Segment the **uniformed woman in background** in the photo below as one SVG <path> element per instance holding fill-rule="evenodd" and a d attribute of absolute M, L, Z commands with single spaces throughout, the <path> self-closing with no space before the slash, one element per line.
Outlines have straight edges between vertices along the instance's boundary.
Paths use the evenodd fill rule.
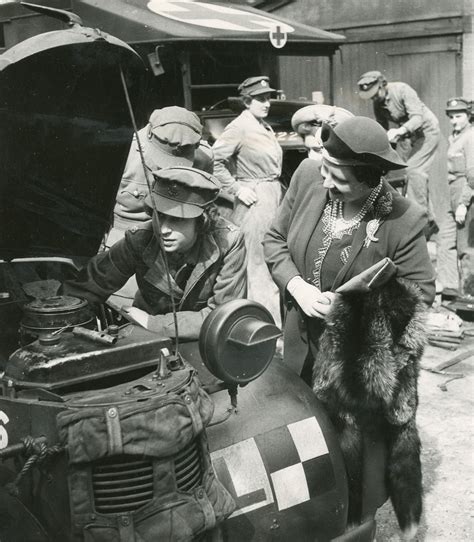
<path fill-rule="evenodd" d="M 441 225 L 438 264 L 438 278 L 443 288 L 444 297 L 452 297 L 459 294 L 470 293 L 474 296 L 474 279 L 469 291 L 465 291 L 466 280 L 468 276 L 474 274 L 472 250 L 469 246 L 469 230 L 473 214 L 472 202 L 474 191 L 474 128 L 471 123 L 472 105 L 466 98 L 456 97 L 448 100 L 446 110 L 452 128 L 447 155 L 449 194 L 450 198 L 449 207 Z"/>
<path fill-rule="evenodd" d="M 282 167 L 282 150 L 272 129 L 265 121 L 270 109 L 270 97 L 274 89 L 270 88 L 268 77 L 260 76 L 246 79 L 238 88 L 246 109 L 229 124 L 213 145 L 214 157 L 214 174 L 222 184 L 225 191 L 234 197 L 234 209 L 230 219 L 240 227 L 244 235 L 248 258 L 247 272 L 248 278 L 248 297 L 265 305 L 270 311 L 277 325 L 281 326 L 279 294 L 264 261 L 262 244 L 263 237 L 276 213 L 282 194 L 282 186 L 279 181 Z"/>

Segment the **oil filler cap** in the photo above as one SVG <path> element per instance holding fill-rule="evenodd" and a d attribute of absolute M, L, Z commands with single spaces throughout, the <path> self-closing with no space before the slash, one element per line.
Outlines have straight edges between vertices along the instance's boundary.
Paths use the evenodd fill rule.
<path fill-rule="evenodd" d="M 209 371 L 215 376 L 226 383 L 239 384 L 247 383 L 255 379 L 264 372 L 272 360 L 275 352 L 276 340 L 282 335 L 281 331 L 275 324 L 270 312 L 261 304 L 250 300 L 241 299 L 231 301 L 214 309 L 206 318 L 202 327 L 199 340 L 200 353 L 203 361 Z"/>

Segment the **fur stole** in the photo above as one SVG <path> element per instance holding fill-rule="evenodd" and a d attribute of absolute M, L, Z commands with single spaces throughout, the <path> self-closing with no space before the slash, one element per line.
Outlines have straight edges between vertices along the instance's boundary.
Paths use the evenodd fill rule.
<path fill-rule="evenodd" d="M 420 444 L 415 419 L 418 401 L 417 384 L 420 359 L 424 350 L 425 338 L 423 315 L 425 308 L 416 285 L 402 279 L 392 278 L 383 286 L 368 293 L 353 293 L 341 295 L 335 302 L 318 342 L 313 369 L 313 389 L 317 397 L 325 404 L 338 434 L 348 473 L 350 498 L 350 520 L 359 517 L 361 506 L 362 434 L 375 434 L 384 439 L 387 445 L 387 486 L 401 529 L 405 531 L 416 529 L 420 519 L 422 498 Z"/>

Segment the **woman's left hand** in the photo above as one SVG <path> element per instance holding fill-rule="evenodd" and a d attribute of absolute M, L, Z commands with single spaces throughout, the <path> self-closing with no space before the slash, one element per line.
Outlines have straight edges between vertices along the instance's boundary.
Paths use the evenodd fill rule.
<path fill-rule="evenodd" d="M 144 311 L 136 307 L 122 307 L 122 311 L 125 316 L 146 329 L 148 328 L 149 318 L 150 315 Z"/>
<path fill-rule="evenodd" d="M 243 186 L 245 187 L 240 188 L 240 189 L 236 195 L 239 200 L 247 206 L 249 207 L 257 202 L 257 197 L 256 193 L 253 189 Z"/>
<path fill-rule="evenodd" d="M 457 224 L 462 225 L 466 222 L 465 221 L 467 213 L 467 209 L 466 205 L 462 204 L 461 204 L 457 206 L 455 213 L 455 220 Z"/>

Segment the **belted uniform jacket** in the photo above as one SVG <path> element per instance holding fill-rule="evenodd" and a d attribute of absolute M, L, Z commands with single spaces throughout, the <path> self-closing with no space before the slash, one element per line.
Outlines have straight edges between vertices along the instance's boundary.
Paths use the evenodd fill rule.
<path fill-rule="evenodd" d="M 265 258 L 273 278 L 288 303 L 288 311 L 285 324 L 285 360 L 293 347 L 301 355 L 301 348 L 308 347 L 301 344 L 304 317 L 287 292 L 285 288 L 292 277 L 301 276 L 310 282 L 311 270 L 306 268 L 306 251 L 313 232 L 322 216 L 325 205 L 328 200 L 327 190 L 323 185 L 318 164 L 310 159 L 305 159 L 294 173 L 287 192 L 276 217 L 264 239 Z M 367 215 L 362 221 L 360 226 L 354 235 L 350 256 L 337 275 L 331 289 L 333 292 L 341 285 L 386 257 L 390 258 L 397 267 L 397 277 L 411 281 L 419 287 L 424 302 L 430 305 L 435 297 L 434 273 L 429 256 L 423 230 L 426 223 L 426 216 L 421 207 L 403 197 L 384 181 L 380 197 L 385 196 L 389 191 L 392 195 L 392 208 L 389 214 L 385 217 L 376 233 L 377 240 L 365 247 Z"/>
<path fill-rule="evenodd" d="M 244 183 L 256 181 L 278 181 L 281 174 L 282 164 L 282 150 L 272 129 L 268 123 L 256 119 L 253 114 L 246 109 L 228 125 L 213 145 L 214 161 L 214 174 L 223 185 L 223 189 L 231 195 L 235 195 Z"/>
<path fill-rule="evenodd" d="M 139 289 L 135 297 L 134 305 L 152 315 L 149 319 L 148 328 L 170 337 L 174 336 L 174 324 L 165 265 L 159 243 L 154 234 L 151 221 L 126 232 L 125 237 L 112 246 L 108 251 L 100 253 L 90 260 L 88 264 L 74 281 L 68 281 L 63 285 L 62 293 L 86 299 L 93 304 L 102 303 L 112 294 L 121 288 L 131 276 L 135 275 Z M 220 217 L 212 231 L 205 233 L 201 239 L 196 264 L 182 290 L 171 277 L 172 291 L 176 306 L 180 337 L 188 339 L 197 339 L 204 319 L 215 307 L 236 298 L 245 298 L 247 291 L 246 264 L 246 253 L 242 234 L 238 228 Z"/>

